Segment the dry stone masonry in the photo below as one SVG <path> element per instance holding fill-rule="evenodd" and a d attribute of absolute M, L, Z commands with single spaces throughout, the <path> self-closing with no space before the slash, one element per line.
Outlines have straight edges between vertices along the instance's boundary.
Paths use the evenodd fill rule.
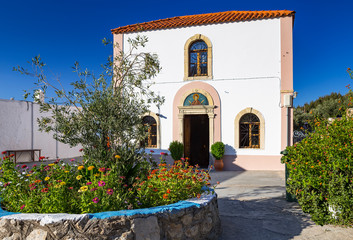
<path fill-rule="evenodd" d="M 202 240 L 209 239 L 218 239 L 221 228 L 217 202 L 217 197 L 215 193 L 203 193 L 200 199 L 191 199 L 173 204 L 159 207 L 144 209 L 97 213 L 93 214 L 25 214 L 13 213 L 0 210 L 0 239 L 7 240 L 52 240 L 56 239 L 65 240 L 103 239 L 116 240 L 151 240 L 198 239 Z"/>

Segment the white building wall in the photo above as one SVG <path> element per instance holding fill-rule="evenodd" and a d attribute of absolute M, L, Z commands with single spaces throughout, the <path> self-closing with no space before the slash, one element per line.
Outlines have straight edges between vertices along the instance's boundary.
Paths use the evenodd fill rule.
<path fill-rule="evenodd" d="M 33 149 L 42 149 L 41 155 L 50 158 L 48 159 L 65 158 L 69 158 L 82 155 L 79 153 L 80 146 L 74 147 L 71 148 L 69 145 L 58 142 L 53 138 L 52 133 L 40 132 L 38 129 L 37 119 L 45 115 L 39 111 L 39 105 L 34 103 L 25 101 L 7 100 L 0 99 L 0 151 L 10 150 Z M 17 161 L 30 161 L 30 154 L 23 153 Z"/>
<path fill-rule="evenodd" d="M 280 19 L 269 19 L 263 20 L 249 21 L 171 29 L 150 31 L 139 33 L 139 35 L 147 36 L 149 40 L 144 51 L 158 54 L 162 69 L 155 80 L 156 84 L 152 88 L 166 98 L 165 104 L 159 110 L 155 108 L 150 109 L 157 113 L 159 112 L 168 119 L 161 118 L 161 134 L 162 148 L 166 150 L 173 139 L 173 99 L 179 89 L 191 81 L 184 81 L 184 47 L 187 40 L 196 34 L 201 34 L 207 37 L 212 43 L 212 51 L 213 79 L 205 81 L 216 89 L 221 99 L 221 140 L 228 145 L 226 154 L 257 155 L 279 155 L 281 143 L 281 131 L 280 86 Z M 234 149 L 234 119 L 239 112 L 248 107 L 251 107 L 261 112 L 265 120 L 265 149 Z M 137 33 L 124 34 L 124 47 L 126 52 L 129 46 L 127 39 L 136 37 Z"/>

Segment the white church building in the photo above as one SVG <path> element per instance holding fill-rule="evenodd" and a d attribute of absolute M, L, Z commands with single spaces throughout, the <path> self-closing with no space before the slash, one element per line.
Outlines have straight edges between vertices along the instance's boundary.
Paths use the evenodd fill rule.
<path fill-rule="evenodd" d="M 286 10 L 275 11 L 232 11 L 176 17 L 119 27 L 112 30 L 115 44 L 119 45 L 124 52 L 129 48 L 128 39 L 141 35 L 148 37 L 149 41 L 144 51 L 158 54 L 162 69 L 155 79 L 154 91 L 165 97 L 165 102 L 159 109 L 153 108 L 148 116 L 143 117 L 143 121 L 151 125 L 147 146 L 157 154 L 167 150 L 171 141 L 176 140 L 184 143 L 184 156 L 190 158 L 191 163 L 206 167 L 214 163 L 209 150 L 213 142 L 222 141 L 226 146 L 224 160 L 224 170 L 283 170 L 284 166 L 280 160 L 282 151 L 287 145 L 291 145 L 293 128 L 292 120 L 293 76 L 293 40 L 292 33 L 295 12 Z"/>

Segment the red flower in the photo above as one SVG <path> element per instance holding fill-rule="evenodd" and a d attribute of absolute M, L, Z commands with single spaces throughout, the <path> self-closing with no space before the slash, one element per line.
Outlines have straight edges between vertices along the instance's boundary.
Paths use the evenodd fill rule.
<path fill-rule="evenodd" d="M 45 158 L 46 157 L 43 156 L 39 157 L 39 160 L 41 160 Z"/>
<path fill-rule="evenodd" d="M 24 163 L 21 167 L 22 169 L 27 167 L 26 163 L 25 165 Z"/>
<path fill-rule="evenodd" d="M 149 151 L 152 153 L 154 153 L 154 151 L 152 150 Z M 5 153 L 6 153 L 6 152 L 5 151 Z"/>
<path fill-rule="evenodd" d="M 169 155 L 165 152 L 161 152 L 160 155 L 164 155 L 166 156 Z"/>
<path fill-rule="evenodd" d="M 79 152 L 82 152 L 83 150 L 84 149 L 79 149 Z"/>
<path fill-rule="evenodd" d="M 40 191 L 42 192 L 46 192 L 44 193 L 48 192 L 48 188 L 44 188 Z"/>
<path fill-rule="evenodd" d="M 166 189 L 168 190 L 165 192 L 169 194 L 171 192 L 170 189 Z"/>
<path fill-rule="evenodd" d="M 15 154 L 10 154 L 9 157 L 13 157 L 14 155 Z"/>
<path fill-rule="evenodd" d="M 2 154 L 6 154 L 7 152 L 8 151 L 3 151 Z"/>

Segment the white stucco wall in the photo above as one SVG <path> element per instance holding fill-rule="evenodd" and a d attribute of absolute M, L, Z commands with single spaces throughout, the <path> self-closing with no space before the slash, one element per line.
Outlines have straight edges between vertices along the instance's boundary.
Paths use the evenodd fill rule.
<path fill-rule="evenodd" d="M 44 114 L 39 112 L 39 105 L 34 103 L 25 101 L 7 100 L 0 99 L 0 151 L 9 150 L 32 149 L 42 149 L 41 155 L 47 157 L 50 159 L 75 157 L 81 155 L 78 150 L 82 147 L 79 146 L 71 148 L 69 145 L 63 144 L 54 140 L 51 133 L 41 132 L 38 129 L 37 118 L 40 118 Z M 29 161 L 30 158 L 29 154 L 23 153 L 17 161 Z"/>
<path fill-rule="evenodd" d="M 191 81 L 184 81 L 184 46 L 187 40 L 196 34 L 201 34 L 205 36 L 211 41 L 213 57 L 212 61 L 213 79 L 204 81 L 215 88 L 221 98 L 221 140 L 228 145 L 226 154 L 261 155 L 279 155 L 281 148 L 281 119 L 280 96 L 280 78 L 281 74 L 280 55 L 280 19 L 261 20 L 209 25 L 188 27 L 175 29 L 159 30 L 138 33 L 148 37 L 149 41 L 143 51 L 151 52 L 159 55 L 162 70 L 155 80 L 156 84 L 152 88 L 158 93 L 166 97 L 165 105 L 161 106 L 160 111 L 167 119 L 161 118 L 161 140 L 163 149 L 167 149 L 169 144 L 173 139 L 173 99 L 179 89 Z M 249 106 L 261 112 L 265 120 L 265 149 L 234 149 L 234 120 L 237 114 Z M 129 46 L 127 40 L 135 37 L 137 33 L 130 33 L 123 36 L 125 52 Z M 153 107 L 152 111 L 158 113 L 157 109 Z"/>

